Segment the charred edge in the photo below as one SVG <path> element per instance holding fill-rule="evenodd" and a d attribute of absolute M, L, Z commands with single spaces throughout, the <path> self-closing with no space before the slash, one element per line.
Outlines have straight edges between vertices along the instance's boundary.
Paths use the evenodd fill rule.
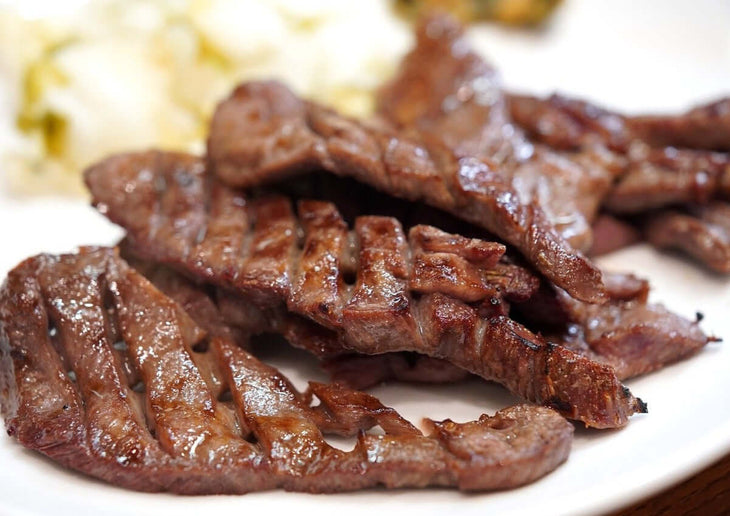
<path fill-rule="evenodd" d="M 636 398 L 637 412 L 640 413 L 648 413 L 648 404 L 641 399 L 640 398 Z"/>
<path fill-rule="evenodd" d="M 548 357 L 546 357 L 544 370 L 544 374 L 547 378 L 548 377 L 550 373 L 550 363 L 549 356 L 557 347 L 557 345 L 549 341 L 546 344 L 546 353 Z"/>
<path fill-rule="evenodd" d="M 571 414 L 576 413 L 572 404 L 556 396 L 553 396 L 545 401 L 545 405 L 563 414 Z"/>
<path fill-rule="evenodd" d="M 514 337 L 515 337 L 524 345 L 530 349 L 534 351 L 539 351 L 542 347 L 538 344 L 532 342 L 518 333 L 514 330 L 510 329 L 510 331 Z"/>
<path fill-rule="evenodd" d="M 700 323 L 705 317 L 705 316 L 702 312 L 698 311 L 697 311 L 695 315 L 696 319 L 696 323 Z"/>

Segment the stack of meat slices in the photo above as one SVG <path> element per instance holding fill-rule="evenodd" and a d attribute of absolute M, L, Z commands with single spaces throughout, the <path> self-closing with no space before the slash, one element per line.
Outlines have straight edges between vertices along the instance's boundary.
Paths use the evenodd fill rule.
<path fill-rule="evenodd" d="M 515 487 L 540 477 L 567 459 L 574 428 L 551 409 L 526 405 L 515 406 L 468 423 L 426 421 L 431 431 L 427 436 L 372 396 L 335 384 L 310 383 L 307 393 L 299 393 L 277 370 L 259 361 L 233 340 L 235 333 L 223 323 L 218 310 L 200 289 L 178 278 L 153 270 L 148 272 L 180 300 L 180 304 L 167 297 L 109 249 L 84 249 L 77 255 L 31 257 L 10 273 L 0 296 L 0 319 L 2 323 L 2 399 L 8 432 L 24 444 L 67 466 L 119 485 L 145 491 L 164 490 L 186 494 L 237 493 L 280 487 L 291 490 L 327 492 L 359 489 L 376 485 L 392 487 L 455 486 L 467 490 Z M 356 447 L 347 453 L 326 443 L 323 434 L 358 435 Z M 384 431 L 381 435 L 364 432 L 377 425 Z"/>
<path fill-rule="evenodd" d="M 711 270 L 725 274 L 730 271 L 730 169 L 730 98 L 696 108 L 680 116 L 629 117 L 607 111 L 586 102 L 557 95 L 544 99 L 515 95 L 509 97 L 510 112 L 514 120 L 536 140 L 557 150 L 570 153 L 594 152 L 603 156 L 607 168 L 613 170 L 617 180 L 601 203 L 603 213 L 596 221 L 597 234 L 591 254 L 599 255 L 634 243 L 642 238 L 658 248 L 681 250 Z"/>
<path fill-rule="evenodd" d="M 188 493 L 239 492 L 272 488 L 326 492 L 382 485 L 389 487 L 445 485 L 474 491 L 518 486 L 548 473 L 567 458 L 573 427 L 562 416 L 595 428 L 620 428 L 647 406 L 620 382 L 698 353 L 710 340 L 697 324 L 648 301 L 649 285 L 630 274 L 604 274 L 583 253 L 595 245 L 593 228 L 600 208 L 613 205 L 632 169 L 627 162 L 631 153 L 606 119 L 551 134 L 535 117 L 568 117 L 551 103 L 503 94 L 495 71 L 470 50 L 458 25 L 446 18 L 431 18 L 420 26 L 416 48 L 407 56 L 396 78 L 379 93 L 378 119 L 358 122 L 302 99 L 275 81 L 243 84 L 219 106 L 212 122 L 206 158 L 156 150 L 112 156 L 89 168 L 84 175 L 96 208 L 128 232 L 117 250 L 84 248 L 78 255 L 32 257 L 12 271 L 0 294 L 0 394 L 9 432 L 25 444 L 72 468 L 130 488 Z M 466 424 L 427 421 L 427 436 L 361 390 L 384 380 L 455 382 L 470 374 L 495 381 L 528 402 Z M 338 382 L 328 385 L 312 383 L 304 395 L 245 349 L 250 336 L 273 333 L 314 354 Z M 358 445 L 348 453 L 325 443 L 322 433 L 358 434 Z M 650 142 L 652 121 L 635 121 L 631 132 Z M 691 159 L 717 160 L 698 150 Z M 380 425 L 384 436 L 366 432 Z"/>

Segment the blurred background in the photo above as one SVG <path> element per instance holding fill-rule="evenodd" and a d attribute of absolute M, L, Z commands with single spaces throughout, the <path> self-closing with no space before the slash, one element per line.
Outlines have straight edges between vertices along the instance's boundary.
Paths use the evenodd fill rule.
<path fill-rule="evenodd" d="M 0 162 L 3 190 L 15 196 L 55 193 L 83 196 L 79 173 L 85 166 L 111 152 L 156 147 L 202 152 L 209 117 L 216 103 L 240 80 L 273 77 L 284 81 L 297 92 L 357 117 L 369 115 L 373 90 L 389 77 L 412 42 L 411 24 L 419 15 L 433 8 L 448 10 L 469 24 L 474 45 L 499 69 L 508 88 L 542 94 L 559 91 L 591 100 L 600 105 L 633 113 L 675 111 L 730 92 L 730 2 L 719 0 L 674 1 L 670 0 L 615 1 L 585 0 L 381 0 L 356 1 L 324 0 L 118 0 L 74 1 L 0 0 Z"/>

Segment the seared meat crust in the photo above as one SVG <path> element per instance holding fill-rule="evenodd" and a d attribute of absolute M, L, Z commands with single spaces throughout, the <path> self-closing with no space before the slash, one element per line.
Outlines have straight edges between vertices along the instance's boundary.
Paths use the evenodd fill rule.
<path fill-rule="evenodd" d="M 602 167 L 585 166 L 543 148 L 536 148 L 509 122 L 495 72 L 466 47 L 460 28 L 449 20 L 438 18 L 425 23 L 419 30 L 419 45 L 406 60 L 401 74 L 380 97 L 383 119 L 369 124 L 352 120 L 316 104 L 299 99 L 283 85 L 273 82 L 253 82 L 242 85 L 216 109 L 208 142 L 208 159 L 214 173 L 223 181 L 234 186 L 250 186 L 273 181 L 302 172 L 322 169 L 354 178 L 401 198 L 422 201 L 483 227 L 518 249 L 541 273 L 579 299 L 600 303 L 605 294 L 598 269 L 568 242 L 580 249 L 590 248 L 590 221 L 611 178 Z M 448 80 L 439 84 L 413 70 L 440 70 L 437 76 Z M 432 92 L 420 100 L 418 91 Z M 408 90 L 410 98 L 400 94 L 401 90 Z"/>
<path fill-rule="evenodd" d="M 86 179 L 98 209 L 125 228 L 136 251 L 151 260 L 170 265 L 194 278 L 220 286 L 240 297 L 239 305 L 252 303 L 262 309 L 285 307 L 335 334 L 339 348 L 369 354 L 397 351 L 414 351 L 447 361 L 485 378 L 498 381 L 525 399 L 558 407 L 563 414 L 597 427 L 624 426 L 631 414 L 644 408 L 620 383 L 612 368 L 552 345 L 507 317 L 507 301 L 527 300 L 537 286 L 536 279 L 519 267 L 498 261 L 504 248 L 490 243 L 465 239 L 422 226 L 412 228 L 407 239 L 398 222 L 386 217 L 359 217 L 354 232 L 348 232 L 331 205 L 318 202 L 300 203 L 300 224 L 290 211 L 290 203 L 282 197 L 247 200 L 242 194 L 206 179 L 201 161 L 185 155 L 154 152 L 113 157 L 87 170 Z M 331 346 L 332 338 L 320 340 L 323 347 Z"/>
<path fill-rule="evenodd" d="M 465 423 L 427 421 L 427 436 L 372 396 L 336 385 L 311 384 L 306 396 L 296 391 L 278 371 L 262 363 L 222 334 L 207 334 L 183 310 L 108 249 L 86 249 L 75 255 L 42 255 L 28 259 L 10 273 L 0 292 L 0 398 L 8 432 L 26 447 L 36 450 L 65 466 L 124 487 L 145 491 L 170 491 L 183 494 L 240 493 L 273 488 L 314 492 L 348 491 L 379 485 L 390 487 L 454 486 L 464 490 L 502 489 L 523 484 L 550 472 L 567 458 L 574 428 L 551 409 L 521 405 L 499 411 L 496 415 Z M 358 436 L 355 448 L 347 453 L 328 445 L 322 432 Z M 384 435 L 369 434 L 364 431 L 379 424 Z M 130 364 L 135 374 L 125 373 L 124 362 Z M 320 404 L 311 404 L 313 394 Z"/>

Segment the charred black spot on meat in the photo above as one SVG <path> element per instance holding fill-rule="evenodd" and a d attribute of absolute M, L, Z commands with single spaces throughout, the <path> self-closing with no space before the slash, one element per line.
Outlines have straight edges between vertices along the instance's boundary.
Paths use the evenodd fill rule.
<path fill-rule="evenodd" d="M 538 343 L 533 342 L 519 333 L 513 329 L 510 329 L 510 331 L 515 338 L 525 346 L 534 351 L 538 351 L 542 348 Z"/>
<path fill-rule="evenodd" d="M 575 407 L 570 403 L 558 397 L 554 396 L 547 400 L 545 404 L 564 414 L 569 414 L 575 412 Z"/>
<path fill-rule="evenodd" d="M 21 363 L 21 364 L 27 360 L 27 354 L 24 349 L 20 349 L 12 348 L 9 353 L 11 358 L 15 361 Z"/>

